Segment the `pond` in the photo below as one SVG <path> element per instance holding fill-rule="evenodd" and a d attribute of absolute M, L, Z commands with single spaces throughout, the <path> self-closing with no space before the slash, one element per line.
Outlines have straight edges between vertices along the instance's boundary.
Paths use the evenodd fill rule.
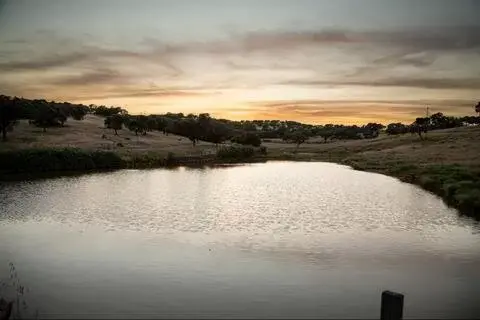
<path fill-rule="evenodd" d="M 382 175 L 357 171 L 336 164 L 305 162 L 267 162 L 267 163 L 197 169 L 187 168 L 148 170 L 131 170 L 31 181 L 1 183 L 0 191 L 0 277 L 10 283 L 9 261 L 15 265 L 18 280 L 26 287 L 24 297 L 27 307 L 24 313 L 37 311 L 40 318 L 236 318 L 379 318 L 381 290 L 392 290 L 405 294 L 404 318 L 471 318 L 480 316 L 480 229 L 474 221 L 461 217 L 437 197 L 416 187 Z M 12 296 L 13 287 L 3 287 L 3 296 Z"/>

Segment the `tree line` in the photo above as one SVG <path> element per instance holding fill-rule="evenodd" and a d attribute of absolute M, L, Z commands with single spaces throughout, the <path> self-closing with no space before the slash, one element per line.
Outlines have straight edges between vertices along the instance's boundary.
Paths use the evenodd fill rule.
<path fill-rule="evenodd" d="M 125 109 L 115 106 L 73 104 L 68 102 L 47 101 L 43 99 L 27 99 L 0 95 L 0 124 L 3 140 L 7 139 L 7 133 L 13 130 L 18 120 L 23 119 L 28 119 L 30 124 L 40 127 L 45 131 L 48 127 L 63 126 L 68 119 L 81 120 L 88 114 L 92 114 L 105 117 L 104 123 L 106 128 L 111 128 L 116 136 L 120 130 L 126 129 L 133 132 L 137 135 L 144 135 L 152 131 L 160 131 L 166 135 L 173 134 L 188 138 L 194 147 L 200 140 L 217 144 L 229 141 L 243 145 L 260 146 L 262 139 L 279 139 L 300 145 L 313 137 L 321 137 L 325 143 L 329 140 L 371 139 L 377 137 L 382 130 L 391 135 L 410 133 L 417 134 L 422 138 L 422 134 L 432 130 L 451 128 L 471 124 L 480 124 L 480 117 L 471 116 L 457 117 L 446 116 L 441 113 L 436 113 L 429 117 L 420 117 L 410 124 L 396 123 L 391 123 L 386 126 L 379 123 L 370 123 L 361 126 L 332 124 L 320 125 L 305 124 L 294 121 L 268 120 L 248 120 L 236 121 L 225 119 L 215 119 L 207 113 L 193 114 L 174 113 L 143 115 L 130 115 Z M 480 102 L 474 107 L 476 112 L 480 114 Z"/>
<path fill-rule="evenodd" d="M 424 134 L 432 130 L 446 129 L 471 125 L 480 125 L 480 116 L 465 116 L 461 117 L 445 116 L 443 113 L 439 112 L 427 117 L 419 117 L 412 123 L 409 126 L 401 123 L 391 123 L 387 125 L 385 132 L 390 135 L 396 135 L 409 133 L 414 134 L 418 134 L 420 138 L 423 138 L 422 134 Z M 480 114 L 480 103 L 475 106 L 476 112 Z"/>

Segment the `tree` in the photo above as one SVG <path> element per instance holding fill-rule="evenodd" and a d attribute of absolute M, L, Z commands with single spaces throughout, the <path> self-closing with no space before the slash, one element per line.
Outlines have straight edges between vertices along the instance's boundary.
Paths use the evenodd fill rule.
<path fill-rule="evenodd" d="M 364 131 L 363 134 L 365 138 L 373 138 L 378 137 L 380 130 L 384 129 L 385 127 L 384 125 L 377 123 L 369 123 L 363 127 Z"/>
<path fill-rule="evenodd" d="M 113 107 L 99 106 L 93 108 L 93 113 L 96 115 L 108 117 L 108 116 L 119 115 L 126 115 L 127 113 L 128 112 L 120 107 Z"/>
<path fill-rule="evenodd" d="M 391 123 L 387 125 L 386 132 L 389 135 L 393 135 L 404 134 L 408 132 L 408 126 L 405 125 L 401 123 Z"/>
<path fill-rule="evenodd" d="M 56 114 L 56 119 L 60 124 L 63 128 L 65 122 L 67 121 L 67 117 L 64 111 L 58 107 L 51 107 L 54 108 L 54 109 L 57 115 Z"/>
<path fill-rule="evenodd" d="M 124 117 L 123 122 L 123 123 L 129 130 L 134 132 L 138 137 L 138 133 L 140 133 L 145 136 L 148 129 L 148 117 L 143 115 L 139 115 L 137 116 Z M 155 124 L 156 126 L 156 121 Z"/>
<path fill-rule="evenodd" d="M 205 136 L 201 138 L 205 141 L 215 143 L 217 147 L 219 145 L 218 144 L 222 143 L 226 140 L 231 138 L 233 133 L 233 131 L 230 126 L 229 126 L 222 122 L 216 120 L 212 120 L 209 122 L 209 126 L 207 131 L 202 134 L 205 134 Z"/>
<path fill-rule="evenodd" d="M 161 131 L 165 134 L 166 134 L 165 130 L 167 126 L 168 122 L 168 121 L 165 117 L 161 116 L 157 116 L 154 118 L 156 123 L 155 125 L 155 129 L 159 131 Z"/>
<path fill-rule="evenodd" d="M 261 141 L 260 137 L 256 134 L 251 132 L 245 132 L 240 135 L 237 136 L 232 139 L 232 142 L 237 143 L 244 145 L 251 145 L 255 147 L 259 147 L 261 145 Z"/>
<path fill-rule="evenodd" d="M 430 121 L 430 118 L 428 117 L 418 117 L 412 125 L 414 129 L 415 132 L 419 135 L 420 139 L 423 139 L 422 134 L 422 132 L 426 134 L 428 130 L 428 125 Z"/>
<path fill-rule="evenodd" d="M 148 131 L 152 131 L 157 129 L 157 119 L 155 117 L 149 116 L 146 122 L 146 126 Z"/>
<path fill-rule="evenodd" d="M 66 120 L 66 116 L 60 113 L 59 109 L 54 107 L 50 103 L 44 102 L 40 102 L 34 114 L 33 123 L 37 126 L 43 128 L 43 132 L 46 132 L 46 128 L 56 126 L 60 126 Z"/>
<path fill-rule="evenodd" d="M 174 126 L 175 133 L 188 138 L 192 143 L 194 148 L 196 145 L 196 143 L 199 139 L 201 134 L 199 124 L 192 118 L 184 118 L 184 119 L 177 121 Z"/>
<path fill-rule="evenodd" d="M 430 116 L 429 122 L 431 126 L 431 129 L 443 129 L 448 127 L 448 118 L 443 115 L 443 113 L 439 112 Z"/>
<path fill-rule="evenodd" d="M 303 130 L 298 130 L 291 133 L 285 135 L 283 139 L 286 141 L 290 141 L 296 144 L 297 145 L 295 150 L 295 154 L 298 150 L 300 145 L 307 141 L 308 139 L 308 137 Z"/>
<path fill-rule="evenodd" d="M 480 102 L 478 102 L 475 107 L 475 111 L 478 115 L 479 117 L 480 115 Z"/>
<path fill-rule="evenodd" d="M 138 136 L 138 132 L 140 131 L 140 126 L 137 120 L 135 119 L 130 119 L 126 125 L 126 126 L 130 131 L 135 132 L 135 135 Z"/>
<path fill-rule="evenodd" d="M 72 107 L 70 113 L 70 114 L 74 120 L 83 120 L 87 113 L 87 109 L 81 106 L 76 106 L 78 107 Z"/>
<path fill-rule="evenodd" d="M 124 120 L 122 116 L 118 114 L 113 114 L 115 115 L 108 116 L 105 118 L 104 123 L 107 128 L 113 129 L 115 133 L 113 134 L 118 135 L 118 133 L 117 131 L 122 129 L 123 124 Z"/>
<path fill-rule="evenodd" d="M 324 139 L 324 143 L 327 143 L 327 140 L 332 137 L 333 133 L 333 131 L 332 129 L 327 127 L 322 127 L 324 128 L 320 128 L 317 132 L 318 136 L 322 137 Z"/>
<path fill-rule="evenodd" d="M 0 95 L 0 128 L 2 132 L 2 140 L 5 141 L 7 140 L 7 132 L 11 130 L 16 121 L 17 115 L 15 104 L 14 100 L 10 99 L 11 98 L 3 95 Z"/>

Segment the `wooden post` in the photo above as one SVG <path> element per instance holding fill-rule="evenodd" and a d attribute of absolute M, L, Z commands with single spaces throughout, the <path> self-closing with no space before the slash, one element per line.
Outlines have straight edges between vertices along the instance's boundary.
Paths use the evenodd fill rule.
<path fill-rule="evenodd" d="M 403 311 L 404 295 L 402 294 L 390 291 L 382 291 L 381 304 L 381 320 L 401 320 L 403 317 Z"/>

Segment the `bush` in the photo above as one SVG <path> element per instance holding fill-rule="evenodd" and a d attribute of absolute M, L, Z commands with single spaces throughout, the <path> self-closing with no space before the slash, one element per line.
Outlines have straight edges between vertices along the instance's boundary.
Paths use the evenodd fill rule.
<path fill-rule="evenodd" d="M 168 153 L 165 159 L 166 164 L 169 165 L 173 164 L 175 159 L 175 156 L 173 152 L 168 152 Z"/>
<path fill-rule="evenodd" d="M 257 134 L 248 132 L 235 137 L 231 139 L 232 142 L 244 145 L 251 145 L 255 147 L 257 147 L 261 145 L 261 140 L 259 136 Z"/>
<path fill-rule="evenodd" d="M 458 208 L 461 213 L 480 218 L 480 172 L 458 165 L 437 165 L 427 167 L 424 173 L 419 180 L 419 184 L 426 189 L 435 193 L 443 197 L 446 203 L 454 207 Z"/>
<path fill-rule="evenodd" d="M 166 164 L 168 164 L 168 156 L 164 157 L 158 154 L 154 153 L 148 153 L 144 154 L 136 154 L 131 156 L 126 162 L 126 166 L 129 168 L 149 168 L 162 166 Z"/>
<path fill-rule="evenodd" d="M 243 159 L 252 157 L 254 154 L 254 149 L 251 147 L 241 147 L 232 146 L 228 147 L 224 147 L 220 148 L 217 152 L 217 157 L 221 159 Z"/>
<path fill-rule="evenodd" d="M 112 152 L 102 151 L 96 151 L 92 152 L 74 148 L 54 148 L 50 149 L 31 149 L 14 151 L 0 152 L 0 171 L 3 173 L 38 173 L 56 171 L 79 171 L 101 169 L 114 169 L 123 167 L 123 161 L 118 155 Z"/>

